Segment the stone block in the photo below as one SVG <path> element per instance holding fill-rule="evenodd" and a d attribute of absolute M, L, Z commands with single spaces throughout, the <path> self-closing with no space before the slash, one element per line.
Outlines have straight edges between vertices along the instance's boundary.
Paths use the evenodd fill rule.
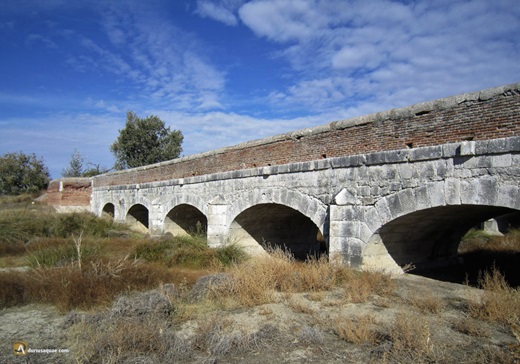
<path fill-rule="evenodd" d="M 489 140 L 488 143 L 488 148 L 487 153 L 490 154 L 499 154 L 508 152 L 508 146 L 509 146 L 506 138 L 502 138 L 500 139 Z"/>
<path fill-rule="evenodd" d="M 449 205 L 459 205 L 461 201 L 460 194 L 460 180 L 455 178 L 447 178 L 445 181 L 444 191 L 446 204 Z"/>
<path fill-rule="evenodd" d="M 479 204 L 494 206 L 497 198 L 497 193 L 498 187 L 497 178 L 490 177 L 492 178 L 479 178 L 478 199 Z"/>
<path fill-rule="evenodd" d="M 476 153 L 476 145 L 475 141 L 465 141 L 461 143 L 460 144 L 460 156 L 474 156 Z"/>
<path fill-rule="evenodd" d="M 367 155 L 366 156 L 366 165 L 370 166 L 371 165 L 380 165 L 385 163 L 386 159 L 386 153 L 384 152 L 380 152 L 376 153 L 371 153 Z"/>
<path fill-rule="evenodd" d="M 498 187 L 496 203 L 497 206 L 500 206 L 512 208 L 520 210 L 520 190 L 518 186 L 510 185 L 502 185 Z"/>
<path fill-rule="evenodd" d="M 445 158 L 451 158 L 458 155 L 460 150 L 460 144 L 458 143 L 448 143 L 450 144 L 445 144 L 441 146 L 442 150 L 442 157 Z"/>
<path fill-rule="evenodd" d="M 444 190 L 444 183 L 445 182 L 441 181 L 439 182 L 435 182 L 428 184 L 429 197 L 430 203 L 432 207 L 438 206 L 442 206 L 446 205 L 445 195 Z"/>
<path fill-rule="evenodd" d="M 344 188 L 335 196 L 334 200 L 337 205 L 353 205 L 360 204 L 361 202 L 357 195 L 357 189 L 353 187 L 347 187 L 349 188 Z"/>
<path fill-rule="evenodd" d="M 392 215 L 389 207 L 386 198 L 381 198 L 377 203 L 376 201 L 375 207 L 381 222 L 381 226 L 392 220 Z"/>
<path fill-rule="evenodd" d="M 330 237 L 344 237 L 346 238 L 353 237 L 359 238 L 360 221 L 331 221 L 329 227 Z"/>
<path fill-rule="evenodd" d="M 406 164 L 402 164 L 398 165 L 398 173 L 400 178 L 403 179 L 411 179 L 413 176 L 415 171 L 409 163 L 404 163 Z"/>
<path fill-rule="evenodd" d="M 474 179 L 469 180 L 465 180 L 461 181 L 460 185 L 460 189 L 461 203 L 464 204 L 475 204 L 479 202 L 477 198 L 479 190 L 479 184 L 478 180 Z"/>
<path fill-rule="evenodd" d="M 410 161 L 417 161 L 430 160 L 435 159 L 442 158 L 443 153 L 442 148 L 441 146 L 432 146 L 428 147 L 425 147 L 413 149 L 410 152 Z"/>
<path fill-rule="evenodd" d="M 411 189 L 407 189 L 398 193 L 397 195 L 399 199 L 401 207 L 401 214 L 405 214 L 410 213 L 416 210 L 415 196 L 412 190 Z"/>
<path fill-rule="evenodd" d="M 363 216 L 363 220 L 364 222 L 370 230 L 374 232 L 378 230 L 382 225 L 379 215 L 376 208 L 374 207 L 369 207 L 364 211 Z"/>
<path fill-rule="evenodd" d="M 512 155 L 510 154 L 504 154 L 502 155 L 496 155 L 491 157 L 490 159 L 491 159 L 490 163 L 492 167 L 496 168 L 505 167 L 510 167 L 512 164 Z"/>

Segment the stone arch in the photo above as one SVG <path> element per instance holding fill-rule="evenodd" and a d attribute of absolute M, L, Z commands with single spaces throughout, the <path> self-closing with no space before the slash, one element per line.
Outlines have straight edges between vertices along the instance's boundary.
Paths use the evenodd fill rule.
<path fill-rule="evenodd" d="M 292 190 L 285 188 L 273 188 L 257 189 L 245 192 L 238 196 L 230 206 L 228 210 L 228 220 L 230 224 L 240 213 L 253 206 L 260 204 L 278 204 L 286 206 L 298 211 L 311 220 L 320 230 L 324 236 L 328 236 L 327 228 L 326 224 L 328 211 L 326 205 L 318 199 L 302 193 L 298 191 Z"/>
<path fill-rule="evenodd" d="M 113 203 L 109 202 L 102 207 L 102 214 L 105 214 L 113 218 L 115 217 L 115 206 Z"/>
<path fill-rule="evenodd" d="M 134 203 L 128 210 L 125 217 L 125 222 L 131 226 L 134 229 L 140 232 L 147 233 L 149 232 L 150 224 L 150 210 L 146 205 L 138 203 Z"/>
<path fill-rule="evenodd" d="M 429 183 L 412 189 L 407 189 L 382 198 L 372 207 L 365 212 L 365 223 L 372 234 L 365 235 L 370 238 L 366 240 L 362 255 L 362 267 L 382 267 L 392 270 L 399 266 L 409 263 L 426 268 L 430 266 L 447 264 L 457 256 L 457 248 L 461 238 L 470 228 L 483 221 L 496 216 L 520 210 L 519 186 L 498 183 L 498 177 L 462 180 L 452 178 L 442 181 Z"/>
<path fill-rule="evenodd" d="M 309 255 L 317 255 L 328 251 L 327 242 L 324 236 L 327 208 L 318 200 L 294 191 L 279 189 L 258 189 L 241 195 L 231 206 L 229 212 L 229 235 L 231 239 L 242 245 L 252 253 L 265 253 L 264 248 L 268 245 L 286 247 L 296 258 L 304 259 Z"/>
<path fill-rule="evenodd" d="M 163 208 L 166 215 L 173 209 L 178 206 L 183 204 L 192 206 L 197 209 L 206 216 L 208 215 L 208 207 L 206 202 L 201 198 L 197 195 L 193 194 L 180 194 L 174 196 L 165 203 Z"/>
<path fill-rule="evenodd" d="M 164 232 L 169 232 L 174 235 L 188 235 L 197 232 L 207 235 L 208 218 L 208 207 L 206 202 L 196 194 L 180 194 L 174 196 L 165 203 L 163 207 L 164 214 L 162 217 Z"/>

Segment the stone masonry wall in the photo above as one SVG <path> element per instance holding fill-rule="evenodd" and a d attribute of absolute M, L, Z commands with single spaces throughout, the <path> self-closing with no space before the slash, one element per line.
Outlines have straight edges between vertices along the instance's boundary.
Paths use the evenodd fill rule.
<path fill-rule="evenodd" d="M 479 141 L 520 135 L 520 83 L 418 104 L 408 107 L 330 123 L 325 125 L 267 138 L 148 166 L 103 175 L 94 178 L 94 187 L 142 183 L 181 178 L 220 172 L 322 159 L 334 157 L 410 148 L 424 147 L 470 140 Z"/>

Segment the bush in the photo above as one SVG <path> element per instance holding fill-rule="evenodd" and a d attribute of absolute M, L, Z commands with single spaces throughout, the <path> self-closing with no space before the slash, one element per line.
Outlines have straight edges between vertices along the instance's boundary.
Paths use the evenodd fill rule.
<path fill-rule="evenodd" d="M 175 266 L 179 266 L 188 268 L 199 269 L 216 266 L 229 266 L 235 263 L 239 263 L 247 259 L 248 257 L 244 250 L 238 245 L 232 244 L 215 249 L 210 248 L 202 237 L 198 236 L 179 236 L 171 238 L 164 238 L 157 240 L 149 240 L 137 246 L 134 250 L 132 254 L 138 258 L 153 262 L 160 262 L 170 267 Z"/>

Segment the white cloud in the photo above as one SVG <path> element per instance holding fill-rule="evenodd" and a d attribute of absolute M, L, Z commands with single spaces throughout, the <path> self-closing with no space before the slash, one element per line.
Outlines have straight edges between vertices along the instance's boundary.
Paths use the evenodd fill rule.
<path fill-rule="evenodd" d="M 289 62 L 292 72 L 289 76 L 293 83 L 285 88 L 271 90 L 269 99 L 279 108 L 285 105 L 319 113 L 328 108 L 342 109 L 350 105 L 380 100 L 381 110 L 386 105 L 394 107 L 517 81 L 510 76 L 520 74 L 520 63 L 516 62 L 520 41 L 512 35 L 520 31 L 520 9 L 514 0 L 491 2 L 483 0 L 467 1 L 428 1 L 416 3 L 400 3 L 389 1 L 346 1 L 342 0 L 316 1 L 258 0 L 246 4 L 239 9 L 241 21 L 258 36 L 267 38 L 280 48 L 278 52 Z M 394 104 L 386 103 L 389 98 L 394 99 Z"/>
<path fill-rule="evenodd" d="M 216 3 L 206 0 L 198 0 L 196 13 L 203 17 L 207 17 L 231 26 L 235 26 L 238 24 L 238 20 L 233 11 L 234 4 L 229 1 L 225 2 Z"/>

